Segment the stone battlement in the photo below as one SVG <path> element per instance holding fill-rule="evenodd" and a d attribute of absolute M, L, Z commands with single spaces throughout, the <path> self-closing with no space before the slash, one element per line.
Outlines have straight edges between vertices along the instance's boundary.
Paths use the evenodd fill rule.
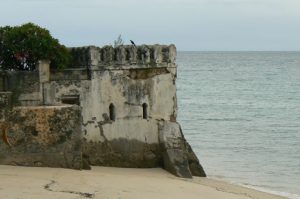
<path fill-rule="evenodd" d="M 93 69 L 117 69 L 136 68 L 159 67 L 176 67 L 175 61 L 176 59 L 176 49 L 175 45 L 142 45 L 138 46 L 128 45 L 122 45 L 115 48 L 111 46 L 105 46 L 101 48 L 93 46 L 83 47 L 69 48 L 70 51 L 73 58 L 71 66 L 73 68 L 80 68 L 84 67 L 89 66 Z"/>
<path fill-rule="evenodd" d="M 72 63 L 63 70 L 50 70 L 49 60 L 40 60 L 36 71 L 5 71 L 0 74 L 0 138 L 0 155 L 0 164 L 9 164 L 31 166 L 59 167 L 81 169 L 89 169 L 90 165 L 143 168 L 162 167 L 177 176 L 189 178 L 193 175 L 200 176 L 206 175 L 198 159 L 185 139 L 179 124 L 176 122 L 177 112 L 176 85 L 177 70 L 176 65 L 176 47 L 172 45 L 122 45 L 115 48 L 111 46 L 97 47 L 93 46 L 69 49 L 72 56 Z"/>

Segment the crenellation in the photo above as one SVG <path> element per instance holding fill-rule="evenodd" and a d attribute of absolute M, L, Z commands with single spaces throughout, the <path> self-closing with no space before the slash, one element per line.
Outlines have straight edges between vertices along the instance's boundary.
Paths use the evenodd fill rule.
<path fill-rule="evenodd" d="M 128 63 L 128 60 L 125 58 L 128 58 L 126 48 L 124 46 L 120 46 L 115 48 L 116 62 L 117 65 L 123 65 Z"/>
<path fill-rule="evenodd" d="M 127 52 L 126 57 L 127 55 L 126 60 L 130 61 L 128 62 L 134 65 L 137 64 L 137 48 L 131 45 L 130 47 L 126 48 L 126 54 Z"/>
<path fill-rule="evenodd" d="M 168 56 L 169 58 L 168 62 L 171 63 L 175 63 L 176 61 L 177 51 L 175 45 L 170 45 L 169 48 L 169 52 Z"/>
<path fill-rule="evenodd" d="M 97 69 L 112 69 L 135 68 L 164 67 L 176 67 L 175 63 L 176 51 L 176 47 L 173 45 L 159 45 L 142 45 L 138 46 L 128 45 L 122 45 L 115 48 L 109 45 L 101 47 L 92 46 L 77 48 L 69 48 L 73 58 L 72 63 L 70 67 L 77 68 L 89 66 L 90 68 Z"/>
<path fill-rule="evenodd" d="M 138 64 L 141 65 L 149 65 L 151 62 L 151 58 L 150 56 L 151 52 L 150 48 L 146 45 L 141 45 L 143 46 L 139 46 L 138 49 Z"/>
<path fill-rule="evenodd" d="M 89 49 L 89 59 L 90 57 L 89 65 L 93 66 L 98 65 L 98 64 L 101 59 L 101 54 L 99 52 L 100 48 L 99 47 L 91 46 L 87 49 Z"/>
<path fill-rule="evenodd" d="M 162 47 L 158 45 L 155 45 L 153 49 L 154 50 L 153 53 L 153 58 L 155 63 L 158 64 L 162 63 L 162 55 L 161 51 Z"/>
<path fill-rule="evenodd" d="M 69 48 L 70 53 L 72 57 L 72 61 L 70 65 L 70 67 L 75 68 L 81 68 L 86 66 L 90 64 L 89 61 L 90 61 L 89 48 L 90 47 L 76 47 L 74 48 Z"/>
<path fill-rule="evenodd" d="M 100 50 L 101 56 L 104 59 L 99 60 L 101 61 L 100 64 L 103 65 L 112 65 L 110 64 L 114 61 L 115 57 L 115 52 L 113 47 L 111 46 L 105 46 Z"/>

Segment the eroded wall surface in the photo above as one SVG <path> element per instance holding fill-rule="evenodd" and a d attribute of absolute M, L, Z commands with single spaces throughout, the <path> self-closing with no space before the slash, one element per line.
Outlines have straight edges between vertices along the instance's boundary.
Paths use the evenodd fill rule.
<path fill-rule="evenodd" d="M 2 71 L 0 74 L 0 92 L 11 92 L 11 103 L 15 106 L 31 106 L 40 105 L 40 101 L 39 97 L 40 93 L 40 87 L 39 76 L 38 72 L 20 71 Z"/>
<path fill-rule="evenodd" d="M 30 107 L 24 108 L 15 108 L 11 113 L 21 120 L 15 121 L 12 116 L 10 130 L 11 134 L 24 136 L 13 149 L 12 154 L 17 154 L 15 159 L 5 156 L 2 162 L 12 162 L 26 152 L 23 164 L 28 160 L 26 164 L 33 165 L 37 164 L 66 167 L 75 167 L 70 159 L 78 156 L 73 153 L 66 152 L 68 159 L 60 159 L 63 150 L 76 148 L 76 154 L 82 151 L 82 162 L 91 165 L 129 167 L 163 167 L 175 175 L 182 177 L 189 177 L 193 175 L 206 176 L 196 156 L 184 138 L 180 126 L 176 121 L 177 114 L 176 81 L 176 49 L 174 45 L 167 46 L 157 45 L 144 45 L 140 46 L 126 45 L 115 48 L 108 46 L 100 48 L 94 46 L 69 49 L 73 55 L 72 67 L 62 71 L 50 71 L 46 68 L 46 62 L 41 62 L 40 67 L 42 69 L 36 86 L 36 74 L 30 76 L 34 82 L 15 97 L 20 104 L 29 106 L 31 104 L 41 104 L 52 107 L 44 112 Z M 53 105 L 61 106 L 65 104 L 75 104 L 81 107 L 82 121 L 71 111 L 62 107 L 54 109 Z M 38 161 L 42 152 L 46 154 L 52 154 L 56 162 L 51 165 L 47 155 L 42 161 Z M 15 87 L 19 88 L 27 84 L 27 79 L 22 78 Z M 46 118 L 61 118 L 57 125 L 50 119 L 41 119 Z M 12 150 L 8 146 L 2 145 L 2 150 Z M 36 137 L 34 129 L 39 129 Z M 70 134 L 72 128 L 78 129 Z M 80 139 L 80 148 L 76 143 Z M 46 113 L 45 117 L 39 117 Z M 60 137 L 66 137 L 61 141 Z M 60 127 L 53 130 L 56 126 Z"/>
<path fill-rule="evenodd" d="M 132 46 L 127 46 L 116 49 L 109 47 L 105 47 L 101 49 L 92 46 L 89 51 L 81 48 L 72 50 L 83 57 L 78 57 L 76 64 L 80 66 L 89 63 L 90 72 L 88 81 L 83 78 L 79 81 L 74 78 L 73 80 L 59 79 L 57 72 L 49 84 L 45 85 L 46 91 L 46 104 L 52 104 L 59 103 L 68 96 L 78 96 L 82 110 L 83 121 L 82 130 L 84 134 L 83 153 L 88 162 L 93 165 L 97 165 L 131 167 L 153 167 L 162 166 L 162 156 L 159 138 L 159 133 L 158 126 L 160 121 L 176 121 L 177 107 L 175 78 L 176 80 L 176 69 L 175 58 L 176 52 L 173 46 L 163 46 L 156 46 L 135 48 Z M 110 117 L 110 112 L 109 108 L 113 104 L 115 115 L 114 121 Z M 143 105 L 147 107 L 147 117 L 143 119 L 144 113 Z M 83 51 L 86 53 L 79 53 L 76 51 Z M 83 55 L 90 56 L 87 58 Z"/>
<path fill-rule="evenodd" d="M 10 111 L 12 107 L 12 103 L 11 99 L 12 93 L 10 92 L 0 92 L 0 122 L 4 122 L 5 121 L 9 111 Z"/>
<path fill-rule="evenodd" d="M 85 133 L 85 153 L 92 165 L 100 163 L 104 165 L 135 167 L 150 167 L 161 166 L 161 155 L 159 146 L 158 123 L 159 120 L 170 120 L 176 108 L 176 103 L 174 99 L 176 88 L 172 81 L 173 75 L 169 72 L 142 79 L 133 79 L 130 75 L 130 70 L 116 70 L 112 71 L 96 71 L 92 73 L 91 87 L 90 92 L 84 93 L 82 107 L 90 107 L 83 110 L 83 115 L 84 121 L 83 130 Z M 112 103 L 115 108 L 115 119 L 112 121 L 109 117 L 109 107 Z M 143 104 L 147 104 L 147 118 L 143 118 Z M 102 153 L 95 153 L 93 147 L 98 148 L 102 148 Z"/>
<path fill-rule="evenodd" d="M 3 132 L 2 137 L 3 138 L 0 142 L 0 164 L 31 166 L 57 167 L 81 169 L 82 167 L 82 159 L 81 142 L 82 138 L 81 125 L 81 108 L 77 106 L 64 105 L 66 106 L 54 106 L 16 107 L 10 112 L 9 116 L 6 120 L 7 128 L 5 132 Z"/>

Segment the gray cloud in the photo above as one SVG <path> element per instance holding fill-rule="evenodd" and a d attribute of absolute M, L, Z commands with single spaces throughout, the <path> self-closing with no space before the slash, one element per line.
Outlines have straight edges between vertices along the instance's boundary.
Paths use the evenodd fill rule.
<path fill-rule="evenodd" d="M 112 1 L 96 0 L 17 0 L 1 1 L 0 13 L 0 26 L 7 25 L 15 25 L 31 21 L 49 29 L 53 35 L 63 43 L 69 46 L 92 45 L 102 45 L 112 42 L 121 33 L 125 41 L 132 39 L 139 43 L 174 43 L 182 50 L 300 50 L 300 40 L 298 36 L 300 32 L 300 14 L 298 10 L 300 1 L 292 0 L 170 0 L 116 0 Z"/>

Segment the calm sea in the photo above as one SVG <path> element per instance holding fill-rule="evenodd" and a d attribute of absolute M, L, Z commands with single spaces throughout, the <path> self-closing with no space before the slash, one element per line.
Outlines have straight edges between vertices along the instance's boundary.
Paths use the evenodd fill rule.
<path fill-rule="evenodd" d="M 182 126 L 186 138 L 190 143 L 205 169 L 209 177 L 219 179 L 286 196 L 296 199 L 300 199 L 300 52 L 179 52 L 177 57 L 178 71 L 178 78 L 177 82 L 179 114 L 178 119 Z"/>

